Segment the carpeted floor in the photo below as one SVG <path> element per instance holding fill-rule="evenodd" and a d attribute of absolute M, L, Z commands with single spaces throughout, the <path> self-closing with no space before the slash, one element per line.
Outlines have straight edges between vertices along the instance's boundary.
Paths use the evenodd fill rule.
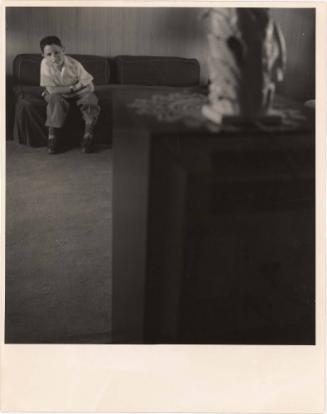
<path fill-rule="evenodd" d="M 50 156 L 45 148 L 32 148 L 7 140 L 6 179 L 6 289 L 5 334 L 7 343 L 109 343 L 111 336 L 111 268 L 112 188 L 112 149 L 107 147 L 102 147 L 92 154 L 83 154 L 78 147 L 59 154 Z"/>

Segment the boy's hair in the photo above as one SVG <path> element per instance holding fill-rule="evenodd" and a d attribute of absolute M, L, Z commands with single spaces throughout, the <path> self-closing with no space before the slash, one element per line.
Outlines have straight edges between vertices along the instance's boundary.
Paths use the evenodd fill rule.
<path fill-rule="evenodd" d="M 57 45 L 61 47 L 63 47 L 60 39 L 56 36 L 47 36 L 43 38 L 42 38 L 40 42 L 40 47 L 43 54 L 45 46 L 50 45 Z"/>

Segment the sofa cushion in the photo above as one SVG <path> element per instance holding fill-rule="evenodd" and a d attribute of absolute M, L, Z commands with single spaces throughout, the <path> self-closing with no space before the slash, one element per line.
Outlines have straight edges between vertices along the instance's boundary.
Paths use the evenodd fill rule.
<path fill-rule="evenodd" d="M 115 91 L 122 91 L 126 90 L 130 91 L 131 95 L 137 95 L 145 91 L 150 91 L 154 93 L 159 93 L 163 91 L 170 90 L 176 90 L 176 88 L 172 86 L 162 85 L 151 85 L 129 84 L 109 84 L 107 85 L 101 85 L 95 86 L 95 92 L 97 96 L 100 100 L 105 100 L 112 99 L 112 92 Z M 199 85 L 192 87 L 185 87 L 185 88 L 199 90 Z M 185 89 L 182 86 L 181 90 Z"/>
<path fill-rule="evenodd" d="M 198 61 L 194 59 L 175 57 L 143 56 L 134 56 L 120 55 L 115 58 L 116 65 L 116 81 L 120 84 L 162 85 L 173 86 L 191 86 L 198 85 L 200 80 L 200 66 Z"/>
<path fill-rule="evenodd" d="M 40 100 L 44 101 L 42 94 L 43 88 L 39 86 L 25 85 L 15 85 L 13 88 L 14 96 L 15 94 L 16 99 L 24 99 L 28 101 L 30 100 L 34 101 L 36 100 Z M 125 85 L 119 85 L 109 84 L 107 85 L 95 85 L 95 92 L 100 102 L 107 102 L 111 100 L 111 91 L 117 87 L 123 88 Z"/>
<path fill-rule="evenodd" d="M 43 88 L 39 86 L 25 85 L 16 85 L 13 87 L 13 91 L 16 98 L 35 99 L 39 98 L 43 100 L 42 95 Z M 95 85 L 95 92 L 99 99 L 104 99 L 110 98 L 110 91 L 112 87 L 116 86 L 118 85 Z"/>
<path fill-rule="evenodd" d="M 155 86 L 147 85 L 138 85 L 109 84 L 105 85 L 95 85 L 95 93 L 100 101 L 107 101 L 112 99 L 111 91 L 120 90 L 129 90 L 132 94 L 134 90 L 136 95 L 140 92 L 148 90 L 152 91 L 153 93 L 157 93 L 162 91 L 171 89 L 174 90 L 174 87 L 168 86 L 162 85 L 164 86 L 154 85 Z M 13 88 L 14 94 L 16 98 L 33 99 L 33 100 L 38 99 L 43 100 L 42 96 L 42 92 L 43 88 L 39 86 L 25 85 L 15 85 Z M 196 90 L 199 88 L 195 86 Z"/>
<path fill-rule="evenodd" d="M 35 54 L 20 54 L 15 57 L 13 64 L 14 81 L 16 84 L 31 85 L 39 85 L 40 81 L 40 64 L 42 59 L 41 55 Z M 71 54 L 71 56 L 78 60 L 84 67 L 94 78 L 94 85 L 106 84 L 110 82 L 110 63 L 109 59 L 103 57 L 90 55 L 83 55 Z"/>

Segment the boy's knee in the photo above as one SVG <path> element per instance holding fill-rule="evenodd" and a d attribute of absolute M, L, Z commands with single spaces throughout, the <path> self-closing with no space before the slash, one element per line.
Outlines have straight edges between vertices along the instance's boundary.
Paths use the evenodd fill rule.
<path fill-rule="evenodd" d="M 92 105 L 96 106 L 98 103 L 98 99 L 96 95 L 92 92 L 84 94 L 79 100 L 79 103 L 83 105 Z"/>
<path fill-rule="evenodd" d="M 55 94 L 49 94 L 48 99 L 47 97 L 48 103 L 53 104 L 67 104 L 67 103 L 61 94 L 53 93 Z"/>
<path fill-rule="evenodd" d="M 51 94 L 49 94 L 49 100 L 52 101 L 61 100 L 63 99 L 61 94 L 55 93 Z"/>

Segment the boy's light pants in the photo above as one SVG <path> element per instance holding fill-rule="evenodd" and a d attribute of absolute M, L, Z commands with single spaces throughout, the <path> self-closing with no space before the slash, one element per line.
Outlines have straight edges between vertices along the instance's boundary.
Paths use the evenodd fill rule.
<path fill-rule="evenodd" d="M 82 116 L 86 124 L 95 124 L 100 111 L 100 108 L 98 104 L 98 99 L 95 94 L 91 92 L 87 92 L 73 98 L 67 98 L 60 94 L 46 94 L 44 98 L 47 102 L 47 117 L 45 125 L 49 127 L 60 128 L 63 126 L 67 117 L 69 109 L 71 103 L 75 103 L 79 108 L 82 114 Z"/>

